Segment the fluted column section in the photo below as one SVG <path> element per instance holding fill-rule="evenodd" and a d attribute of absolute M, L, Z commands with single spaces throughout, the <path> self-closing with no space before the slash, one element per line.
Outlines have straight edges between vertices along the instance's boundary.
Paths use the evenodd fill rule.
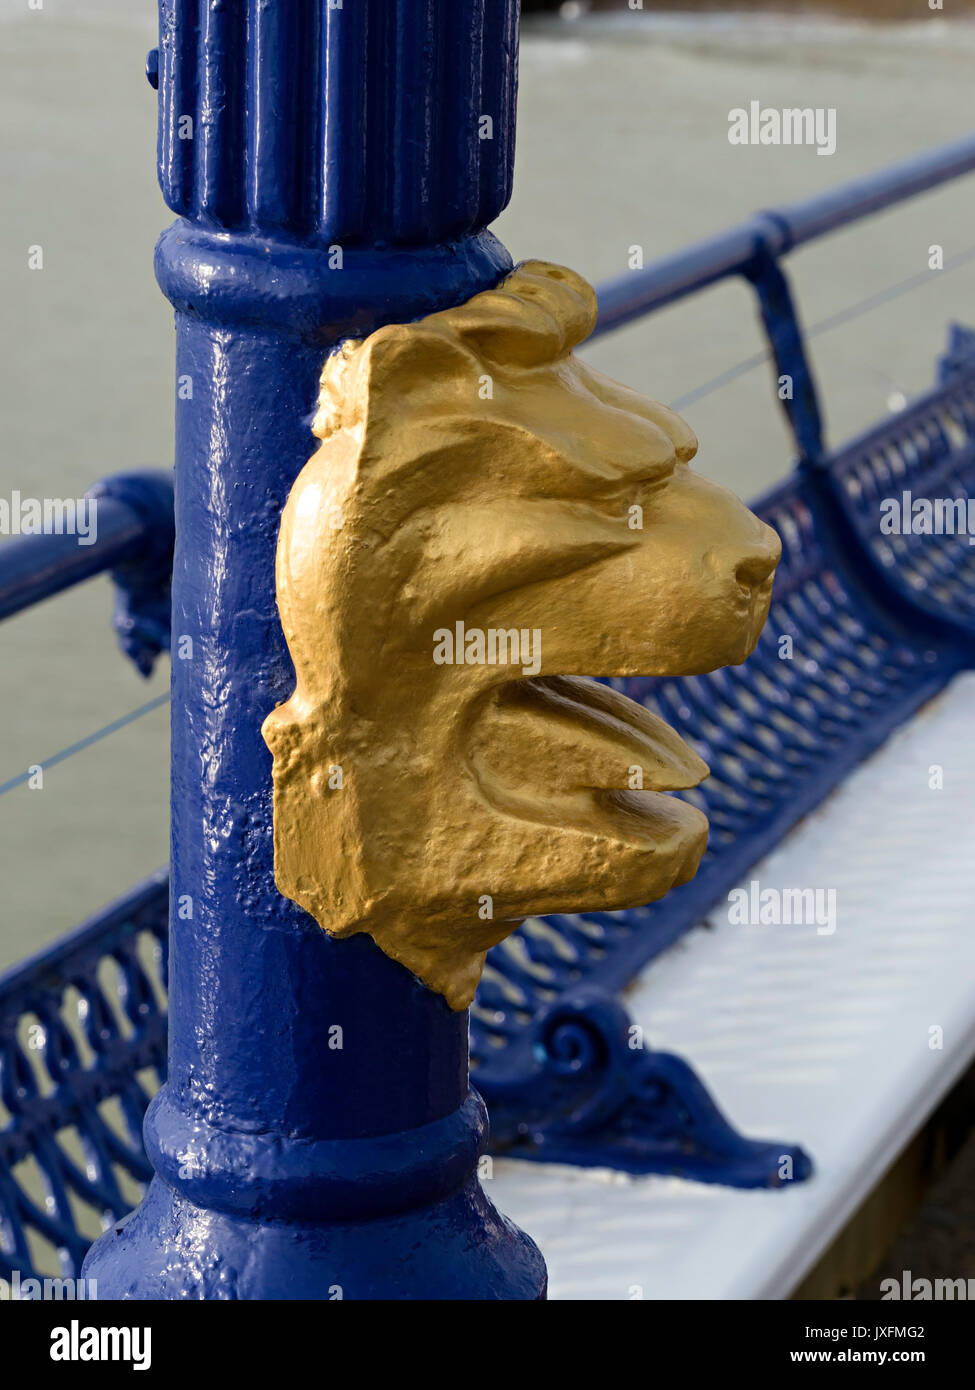
<path fill-rule="evenodd" d="M 517 4 L 508 0 L 344 0 L 340 7 L 325 0 L 161 0 L 159 178 L 167 204 L 180 216 L 229 231 L 278 230 L 301 240 L 348 245 L 426 245 L 458 238 L 488 225 L 507 204 L 512 186 L 517 52 Z"/>

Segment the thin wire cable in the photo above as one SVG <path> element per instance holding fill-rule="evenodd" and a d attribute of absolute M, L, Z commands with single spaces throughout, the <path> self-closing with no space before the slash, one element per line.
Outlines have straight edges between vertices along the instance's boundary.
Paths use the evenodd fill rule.
<path fill-rule="evenodd" d="M 923 271 L 841 310 L 814 324 L 804 331 L 803 338 L 807 340 L 828 332 L 885 303 L 889 302 L 922 285 L 933 283 L 932 271 Z M 671 403 L 670 408 L 679 411 L 711 394 L 757 367 L 772 360 L 771 349 L 766 349 L 729 368 Z M 975 256 L 975 246 L 947 259 L 940 274 L 949 273 L 972 261 Z"/>
<path fill-rule="evenodd" d="M 45 760 L 33 766 L 46 770 L 64 761 L 161 706 L 169 701 L 170 695 L 166 692 L 129 713 L 117 719 Z M 34 775 L 32 768 L 0 785 L 0 796 L 26 782 Z"/>

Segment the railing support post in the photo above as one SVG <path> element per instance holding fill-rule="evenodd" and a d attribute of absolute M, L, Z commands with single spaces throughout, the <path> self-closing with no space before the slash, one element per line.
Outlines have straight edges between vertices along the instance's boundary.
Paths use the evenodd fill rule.
<path fill-rule="evenodd" d="M 312 448 L 310 421 L 323 362 L 339 341 L 459 303 L 507 273 L 511 259 L 486 229 L 511 193 L 518 0 L 275 0 L 271 4 L 161 0 L 158 71 L 160 181 L 178 221 L 161 237 L 157 275 L 177 314 L 176 552 L 173 581 L 171 991 L 169 1078 L 146 1117 L 146 1145 L 157 1176 L 138 1211 L 100 1237 L 85 1264 L 102 1297 L 363 1298 L 402 1297 L 536 1298 L 544 1295 L 544 1266 L 535 1245 L 498 1215 L 476 1181 L 485 1113 L 468 1086 L 467 1021 L 364 936 L 337 942 L 274 888 L 270 754 L 260 732 L 263 720 L 295 687 L 275 601 L 275 550 L 282 507 Z"/>

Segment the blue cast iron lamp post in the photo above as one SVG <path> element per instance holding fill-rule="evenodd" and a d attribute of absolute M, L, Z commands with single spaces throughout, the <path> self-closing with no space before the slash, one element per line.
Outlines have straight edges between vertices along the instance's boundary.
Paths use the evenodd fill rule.
<path fill-rule="evenodd" d="M 146 1147 L 157 1175 L 137 1212 L 96 1241 L 84 1266 L 103 1298 L 539 1298 L 545 1294 L 545 1267 L 533 1243 L 496 1213 L 476 1180 L 485 1135 L 484 1107 L 468 1085 L 468 1022 L 363 935 L 338 943 L 274 887 L 270 758 L 261 723 L 295 686 L 275 604 L 274 561 L 281 509 L 310 451 L 309 424 L 323 362 L 340 341 L 463 302 L 508 273 L 511 258 L 486 228 L 511 195 L 517 55 L 517 0 L 285 0 L 247 4 L 220 0 L 160 0 L 160 46 L 147 71 L 159 91 L 159 177 L 176 221 L 157 246 L 156 275 L 177 313 L 176 548 L 173 579 L 171 952 L 169 1078 L 146 1117 Z"/>

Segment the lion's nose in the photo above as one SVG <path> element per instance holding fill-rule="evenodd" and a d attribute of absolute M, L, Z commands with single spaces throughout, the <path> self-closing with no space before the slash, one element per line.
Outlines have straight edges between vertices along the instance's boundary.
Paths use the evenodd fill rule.
<path fill-rule="evenodd" d="M 755 589 L 761 586 L 774 571 L 779 557 L 778 547 L 766 547 L 749 555 L 738 563 L 735 573 L 736 581 L 744 587 Z"/>

